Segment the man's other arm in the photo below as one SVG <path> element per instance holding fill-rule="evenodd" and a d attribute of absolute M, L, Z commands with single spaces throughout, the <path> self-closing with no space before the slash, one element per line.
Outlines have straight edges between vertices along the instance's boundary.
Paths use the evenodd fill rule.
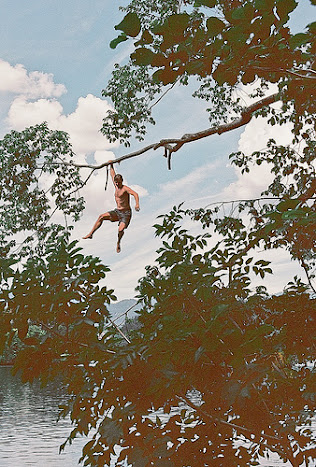
<path fill-rule="evenodd" d="M 138 211 L 140 210 L 139 201 L 139 197 L 138 193 L 131 189 L 130 187 L 126 186 L 126 191 L 135 198 L 135 210 Z"/>

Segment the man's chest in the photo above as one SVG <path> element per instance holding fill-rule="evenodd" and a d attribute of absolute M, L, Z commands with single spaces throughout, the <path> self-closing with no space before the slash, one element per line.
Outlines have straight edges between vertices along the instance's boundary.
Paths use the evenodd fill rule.
<path fill-rule="evenodd" d="M 127 206 L 129 202 L 129 195 L 126 189 L 118 189 L 118 187 L 115 191 L 115 198 L 118 204 L 120 205 Z"/>
<path fill-rule="evenodd" d="M 120 198 L 128 196 L 128 195 L 127 191 L 123 188 L 116 188 L 115 191 L 115 197 Z"/>

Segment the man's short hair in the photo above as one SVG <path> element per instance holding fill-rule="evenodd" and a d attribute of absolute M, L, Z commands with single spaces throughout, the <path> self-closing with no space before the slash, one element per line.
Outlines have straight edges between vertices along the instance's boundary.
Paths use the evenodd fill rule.
<path fill-rule="evenodd" d="M 121 174 L 116 174 L 114 178 L 114 180 L 115 180 L 119 179 L 123 181 L 123 178 Z"/>

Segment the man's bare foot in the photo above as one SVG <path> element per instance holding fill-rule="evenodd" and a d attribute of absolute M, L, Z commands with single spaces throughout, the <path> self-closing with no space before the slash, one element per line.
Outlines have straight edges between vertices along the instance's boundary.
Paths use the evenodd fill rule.
<path fill-rule="evenodd" d="M 81 238 L 86 239 L 92 239 L 93 235 L 92 237 L 92 234 L 89 234 Z"/>
<path fill-rule="evenodd" d="M 117 253 L 120 253 L 121 250 L 120 245 L 121 244 L 117 243 L 117 248 L 116 249 Z"/>

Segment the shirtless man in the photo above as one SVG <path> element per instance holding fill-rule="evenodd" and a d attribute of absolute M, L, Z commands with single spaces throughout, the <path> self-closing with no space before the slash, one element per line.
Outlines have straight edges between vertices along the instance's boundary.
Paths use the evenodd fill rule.
<path fill-rule="evenodd" d="M 128 227 L 131 219 L 132 213 L 130 205 L 130 194 L 135 198 L 135 210 L 140 211 L 139 202 L 139 195 L 128 186 L 123 185 L 123 176 L 115 173 L 112 161 L 110 161 L 110 172 L 113 183 L 115 187 L 115 200 L 118 208 L 100 215 L 89 234 L 82 238 L 85 239 L 92 239 L 94 233 L 101 225 L 104 220 L 108 220 L 119 223 L 118 229 L 117 254 L 121 251 L 120 243 L 124 234 L 124 230 Z"/>

